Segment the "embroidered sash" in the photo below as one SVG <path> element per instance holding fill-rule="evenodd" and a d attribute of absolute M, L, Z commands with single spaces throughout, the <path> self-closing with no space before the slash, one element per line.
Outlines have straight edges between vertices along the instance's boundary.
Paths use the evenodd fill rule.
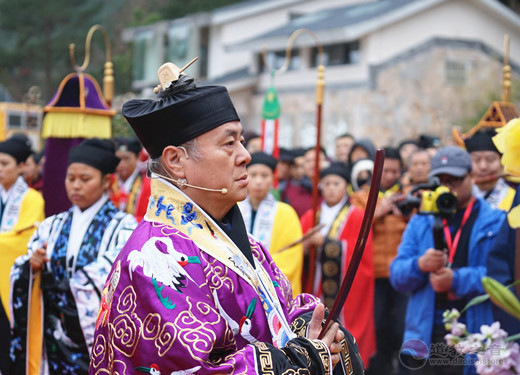
<path fill-rule="evenodd" d="M 343 249 L 339 236 L 350 214 L 352 205 L 345 204 L 341 209 L 333 221 L 326 239 L 320 253 L 321 273 L 321 286 L 324 305 L 331 309 L 340 287 L 342 271 L 344 264 L 344 260 L 347 255 L 347 248 Z"/>
<path fill-rule="evenodd" d="M 172 185 L 152 174 L 151 187 L 151 193 L 148 209 L 144 220 L 161 223 L 177 229 L 192 240 L 203 251 L 221 262 L 254 288 L 260 298 L 267 318 L 274 343 L 279 347 L 285 346 L 286 342 L 295 337 L 286 319 L 272 281 L 267 272 L 255 257 L 255 270 L 240 250 L 211 218 L 211 217 L 187 196 Z"/>
<path fill-rule="evenodd" d="M 20 208 L 25 196 L 28 192 L 29 188 L 21 176 L 19 176 L 12 187 L 6 206 L 5 205 L 0 228 L 0 232 L 4 232 L 12 230 L 18 221 L 19 216 L 20 212 Z"/>
<path fill-rule="evenodd" d="M 114 205 L 108 200 L 96 214 L 90 224 L 86 231 L 77 254 L 68 254 L 68 244 L 72 221 L 72 207 L 70 210 L 55 241 L 54 247 L 49 251 L 51 259 L 50 263 L 54 274 L 58 281 L 65 277 L 69 277 L 75 272 L 93 261 L 97 258 L 101 241 L 104 233 L 109 223 L 118 211 Z"/>
<path fill-rule="evenodd" d="M 378 196 L 380 199 L 389 197 L 401 191 L 402 191 L 402 187 L 400 183 L 397 183 L 388 189 L 384 191 L 379 191 Z"/>
<path fill-rule="evenodd" d="M 251 234 L 269 250 L 271 242 L 271 237 L 273 230 L 273 226 L 278 203 L 275 199 L 271 192 L 269 193 L 260 204 L 257 211 L 253 228 Z M 252 211 L 252 207 L 248 196 L 248 198 L 244 201 L 239 203 L 239 207 L 243 216 L 247 231 L 251 230 Z"/>
<path fill-rule="evenodd" d="M 134 214 L 138 198 L 141 191 L 143 176 L 141 173 L 138 173 L 135 178 L 129 193 L 125 212 L 132 214 Z"/>

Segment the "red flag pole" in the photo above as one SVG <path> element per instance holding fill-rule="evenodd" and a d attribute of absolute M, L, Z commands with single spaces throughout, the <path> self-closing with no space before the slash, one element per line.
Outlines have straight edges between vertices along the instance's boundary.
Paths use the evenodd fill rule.
<path fill-rule="evenodd" d="M 320 63 L 318 67 L 318 77 L 316 89 L 316 101 L 317 105 L 316 124 L 316 134 L 315 161 L 312 194 L 313 228 L 317 223 L 317 212 L 319 200 L 319 192 L 318 188 L 319 174 L 319 157 L 321 149 L 321 130 L 322 108 L 324 93 L 324 74 L 325 68 L 323 64 L 323 49 L 316 35 L 311 31 L 307 29 L 298 29 L 292 33 L 288 40 L 286 48 L 286 57 L 283 66 L 274 73 L 283 73 L 288 69 L 290 61 L 292 44 L 299 35 L 306 33 L 315 39 L 319 53 Z M 310 247 L 309 252 L 308 274 L 303 276 L 303 292 L 313 293 L 315 269 L 316 247 Z M 267 47 L 264 45 L 262 53 L 263 64 L 272 71 L 267 61 Z"/>

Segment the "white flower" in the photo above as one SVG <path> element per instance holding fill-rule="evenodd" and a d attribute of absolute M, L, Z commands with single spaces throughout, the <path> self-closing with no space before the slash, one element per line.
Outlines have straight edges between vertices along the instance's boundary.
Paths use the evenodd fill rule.
<path fill-rule="evenodd" d="M 444 338 L 448 346 L 454 346 L 456 349 L 456 345 L 460 342 L 461 338 L 458 336 L 451 334 L 446 334 Z"/>
<path fill-rule="evenodd" d="M 452 335 L 461 336 L 466 332 L 466 325 L 462 323 L 457 322 L 457 323 L 452 325 L 451 330 Z"/>
<path fill-rule="evenodd" d="M 479 333 L 470 334 L 467 330 L 465 324 L 457 322 L 460 314 L 457 310 L 453 309 L 444 311 L 443 316 L 446 329 L 451 332 L 444 337 L 447 345 L 454 347 L 458 353 L 462 354 L 477 353 L 476 370 L 478 374 L 485 375 L 501 375 L 520 374 L 520 347 L 515 341 L 507 341 L 508 333 L 501 329 L 499 322 L 495 322 L 490 325 L 482 325 Z"/>
<path fill-rule="evenodd" d="M 481 340 L 480 341 L 481 337 L 477 335 L 470 335 L 465 338 L 455 345 L 455 349 L 461 354 L 477 353 L 478 352 L 483 349 L 483 344 Z"/>
<path fill-rule="evenodd" d="M 491 326 L 483 325 L 481 327 L 481 333 L 489 339 L 494 340 L 503 339 L 507 337 L 507 332 L 503 331 L 505 330 L 500 329 L 500 323 L 498 322 L 494 322 Z"/>

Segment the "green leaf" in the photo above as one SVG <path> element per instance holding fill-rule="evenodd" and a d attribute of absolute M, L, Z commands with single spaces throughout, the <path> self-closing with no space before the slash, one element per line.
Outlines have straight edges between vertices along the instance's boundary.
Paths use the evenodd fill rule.
<path fill-rule="evenodd" d="M 520 339 L 520 333 L 510 336 L 508 336 L 505 340 L 506 342 L 515 341 L 519 339 Z"/>
<path fill-rule="evenodd" d="M 489 295 L 488 294 L 484 294 L 484 295 L 477 296 L 471 299 L 461 311 L 460 313 L 462 314 L 464 312 L 469 308 L 473 306 L 484 302 L 488 300 L 489 299 Z"/>

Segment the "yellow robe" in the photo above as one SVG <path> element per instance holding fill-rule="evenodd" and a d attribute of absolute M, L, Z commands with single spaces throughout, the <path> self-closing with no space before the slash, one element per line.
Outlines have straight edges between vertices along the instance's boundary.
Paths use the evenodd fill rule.
<path fill-rule="evenodd" d="M 11 230 L 0 233 L 0 297 L 5 311 L 8 316 L 10 312 L 9 305 L 10 286 L 9 279 L 10 272 L 16 258 L 27 253 L 27 244 L 35 229 L 39 223 L 43 221 L 44 217 L 44 201 L 40 193 L 30 188 L 26 193 L 20 208 L 17 222 Z"/>
<path fill-rule="evenodd" d="M 251 228 L 251 212 L 252 208 L 248 197 L 245 201 L 239 203 L 239 207 L 241 211 L 248 231 L 267 248 L 276 265 L 289 280 L 292 286 L 293 296 L 300 294 L 302 290 L 303 244 L 301 243 L 284 250 L 285 247 L 302 238 L 302 231 L 298 215 L 294 209 L 289 205 L 285 203 L 276 201 L 271 193 L 259 204 L 253 228 Z"/>
<path fill-rule="evenodd" d="M 282 252 L 278 251 L 282 249 L 287 245 L 299 240 L 302 236 L 302 230 L 298 216 L 293 208 L 289 205 L 282 202 L 278 202 L 271 240 L 268 249 L 275 263 L 291 282 L 293 297 L 302 293 L 302 286 L 303 250 L 302 242 Z"/>

